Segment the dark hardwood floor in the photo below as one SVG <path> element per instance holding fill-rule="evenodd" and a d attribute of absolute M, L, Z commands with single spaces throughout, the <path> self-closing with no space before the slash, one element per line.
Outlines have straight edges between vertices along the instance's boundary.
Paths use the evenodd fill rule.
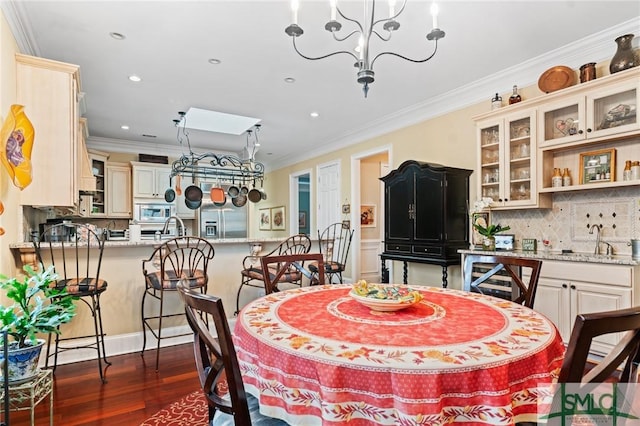
<path fill-rule="evenodd" d="M 110 357 L 112 364 L 106 371 L 107 384 L 102 384 L 99 378 L 96 360 L 58 366 L 54 380 L 54 425 L 65 426 L 88 425 L 138 425 L 161 409 L 184 396 L 200 388 L 196 373 L 192 345 L 186 344 L 161 349 L 160 357 L 160 371 L 155 373 L 155 350 L 146 350 L 144 359 L 139 353 Z M 49 425 L 49 403 L 46 399 L 38 405 L 36 412 L 36 425 Z M 10 413 L 10 426 L 29 425 L 29 411 Z"/>

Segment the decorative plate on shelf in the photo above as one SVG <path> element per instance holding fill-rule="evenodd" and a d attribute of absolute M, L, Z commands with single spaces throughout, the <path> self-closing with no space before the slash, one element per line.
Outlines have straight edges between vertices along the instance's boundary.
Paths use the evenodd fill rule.
<path fill-rule="evenodd" d="M 404 285 L 378 284 L 368 283 L 361 279 L 352 289 L 349 294 L 353 299 L 375 311 L 395 311 L 407 308 L 421 301 L 423 297 L 420 292 L 408 286 Z"/>
<path fill-rule="evenodd" d="M 555 66 L 545 71 L 540 77 L 538 81 L 538 86 L 543 92 L 548 93 L 569 87 L 575 84 L 577 79 L 575 71 L 566 66 Z"/>

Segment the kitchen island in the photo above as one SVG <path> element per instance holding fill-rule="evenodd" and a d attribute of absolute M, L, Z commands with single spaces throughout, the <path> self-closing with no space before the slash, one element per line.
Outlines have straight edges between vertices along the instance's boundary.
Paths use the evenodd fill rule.
<path fill-rule="evenodd" d="M 565 253 L 541 250 L 536 252 L 524 251 L 500 251 L 460 250 L 463 265 L 467 254 L 477 254 L 542 259 L 542 265 L 535 298 L 534 309 L 544 314 L 556 324 L 565 343 L 567 343 L 577 314 L 622 309 L 640 305 L 640 261 L 633 259 L 631 255 L 598 255 L 591 253 Z M 618 340 L 607 335 L 607 337 L 595 339 L 592 349 L 593 353 L 607 353 Z"/>
<path fill-rule="evenodd" d="M 160 242 L 152 240 L 143 240 L 138 242 L 120 241 L 106 241 L 102 261 L 101 277 L 108 282 L 108 288 L 101 298 L 102 314 L 106 336 L 105 341 L 108 356 L 139 351 L 142 347 L 141 302 L 144 286 L 142 267 L 142 261 L 149 258 L 153 250 Z M 267 253 L 281 242 L 283 238 L 271 238 L 249 239 L 210 239 L 216 253 L 209 265 L 209 280 L 208 293 L 222 298 L 228 315 L 232 315 L 235 309 L 237 290 L 240 284 L 240 273 L 243 260 L 257 245 L 261 246 L 262 254 Z M 88 310 L 79 304 L 78 313 L 71 323 L 64 325 L 61 330 L 64 336 L 80 336 L 92 334 L 93 321 Z M 24 264 L 35 264 L 36 260 L 34 246 L 31 242 L 9 244 L 15 260 L 17 274 Z M 72 362 L 95 357 L 95 350 L 79 350 L 62 353 L 59 363 Z M 242 292 L 241 306 L 261 295 L 261 289 L 250 288 Z M 170 294 L 165 304 L 169 309 L 182 310 L 179 294 Z M 186 321 L 181 318 L 174 318 L 172 322 L 166 321 L 163 328 L 176 327 L 176 331 L 187 330 Z M 186 342 L 192 340 L 188 335 L 174 339 L 163 340 L 163 344 L 169 345 Z M 155 345 L 155 339 L 148 333 L 148 344 Z"/>

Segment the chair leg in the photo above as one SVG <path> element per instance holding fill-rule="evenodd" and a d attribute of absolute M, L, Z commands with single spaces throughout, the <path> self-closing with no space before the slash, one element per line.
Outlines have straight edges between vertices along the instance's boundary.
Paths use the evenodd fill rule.
<path fill-rule="evenodd" d="M 102 353 L 102 358 L 106 365 L 113 365 L 107 358 L 106 354 L 106 350 L 104 340 L 105 333 L 104 332 L 103 324 L 101 315 L 100 294 L 97 294 L 97 314 L 99 330 L 100 335 L 101 339 Z"/>
<path fill-rule="evenodd" d="M 97 300 L 97 295 L 91 295 L 91 309 L 94 322 L 94 327 L 96 342 L 97 355 L 99 371 L 100 378 L 102 383 L 106 383 L 103 372 L 102 367 L 101 345 L 101 340 L 100 331 L 98 327 L 98 317 L 99 313 Z"/>
<path fill-rule="evenodd" d="M 160 290 L 160 303 L 158 323 L 157 340 L 156 363 L 156 372 L 160 371 L 159 370 L 159 365 L 160 347 L 161 341 L 163 310 L 164 295 L 164 291 Z"/>
<path fill-rule="evenodd" d="M 141 316 L 142 322 L 143 340 L 143 344 L 141 352 L 140 353 L 142 357 L 146 348 L 146 328 L 144 312 L 145 301 L 147 293 L 147 289 L 146 288 L 143 294 L 141 305 Z"/>
<path fill-rule="evenodd" d="M 239 288 L 237 293 L 236 304 L 236 310 L 234 314 L 234 315 L 238 315 L 238 314 L 240 310 L 239 306 L 239 302 L 241 291 L 245 283 L 245 279 L 243 278 L 241 278 L 241 284 Z"/>

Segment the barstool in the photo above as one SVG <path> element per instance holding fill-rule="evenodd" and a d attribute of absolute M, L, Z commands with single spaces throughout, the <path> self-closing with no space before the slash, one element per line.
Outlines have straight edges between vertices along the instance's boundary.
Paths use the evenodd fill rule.
<path fill-rule="evenodd" d="M 54 356 L 53 369 L 55 373 L 59 353 L 69 350 L 85 348 L 96 349 L 101 382 L 106 383 L 106 379 L 103 371 L 103 361 L 106 367 L 111 364 L 106 357 L 103 326 L 100 303 L 100 296 L 107 288 L 107 282 L 100 277 L 101 262 L 104 248 L 104 235 L 97 235 L 94 226 L 76 223 L 61 223 L 46 228 L 34 243 L 38 262 L 43 266 L 53 265 L 54 270 L 58 277 L 53 284 L 59 289 L 66 289 L 67 293 L 74 296 L 88 307 L 93 318 L 94 335 L 77 336 L 61 338 L 60 334 L 56 334 L 54 352 L 50 354 L 51 340 L 51 333 L 48 337 L 45 367 L 49 366 L 49 357 Z M 83 343 L 73 346 L 60 346 L 60 342 L 89 338 L 95 338 L 95 343 Z"/>
<path fill-rule="evenodd" d="M 185 316 L 185 311 L 181 304 L 180 312 L 172 312 L 168 313 L 164 311 L 165 292 L 177 292 L 177 287 L 180 282 L 192 289 L 199 289 L 201 293 L 206 293 L 208 282 L 207 264 L 214 256 L 214 248 L 207 240 L 192 236 L 184 236 L 170 239 L 158 246 L 147 260 L 142 260 L 142 268 L 145 281 L 145 290 L 142 297 L 141 308 L 143 339 L 142 357 L 146 348 L 147 328 L 157 340 L 156 361 L 156 371 L 158 371 L 159 364 L 160 344 L 162 339 L 172 338 L 192 334 L 192 332 L 162 336 L 162 329 L 163 318 Z M 145 302 L 147 295 L 159 301 L 158 314 L 145 314 Z"/>

